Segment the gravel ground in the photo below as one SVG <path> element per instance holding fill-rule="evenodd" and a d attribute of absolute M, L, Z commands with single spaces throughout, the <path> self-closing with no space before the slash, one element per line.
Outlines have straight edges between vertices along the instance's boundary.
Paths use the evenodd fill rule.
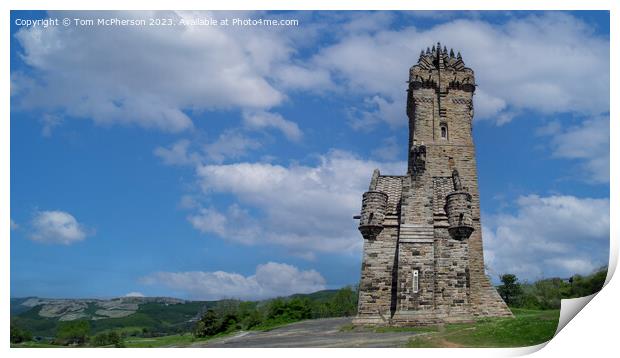
<path fill-rule="evenodd" d="M 340 332 L 340 328 L 351 323 L 351 318 L 333 318 L 303 321 L 295 323 L 271 330 L 267 332 L 244 331 L 234 335 L 192 345 L 192 347 L 234 348 L 241 347 L 249 348 L 254 347 L 270 348 L 283 347 L 293 348 L 298 347 L 401 347 L 417 333 L 411 332 L 400 332 L 376 333 L 369 330 Z"/>

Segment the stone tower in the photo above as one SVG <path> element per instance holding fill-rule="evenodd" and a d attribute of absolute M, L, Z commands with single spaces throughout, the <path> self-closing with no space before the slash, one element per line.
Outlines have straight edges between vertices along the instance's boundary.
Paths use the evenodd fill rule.
<path fill-rule="evenodd" d="M 438 45 L 421 52 L 418 63 L 410 68 L 407 95 L 407 113 L 409 120 L 408 170 L 405 176 L 382 175 L 378 170 L 374 171 L 368 191 L 363 195 L 359 229 L 364 239 L 364 250 L 359 293 L 358 315 L 353 322 L 360 325 L 412 325 L 470 321 L 479 316 L 513 316 L 485 275 L 483 259 L 478 186 L 475 152 L 472 136 L 473 105 L 472 100 L 476 85 L 473 71 L 466 67 L 460 55 Z"/>

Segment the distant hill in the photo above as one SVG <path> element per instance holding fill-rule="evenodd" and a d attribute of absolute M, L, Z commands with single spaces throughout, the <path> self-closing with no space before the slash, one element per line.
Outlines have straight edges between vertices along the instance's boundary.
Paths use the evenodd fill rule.
<path fill-rule="evenodd" d="M 11 298 L 11 320 L 20 327 L 29 331 L 35 336 L 46 337 L 55 336 L 59 322 L 77 320 L 90 320 L 91 334 L 109 330 L 120 330 L 128 333 L 143 334 L 147 332 L 156 335 L 171 334 L 183 332 L 187 332 L 204 311 L 226 300 L 214 301 L 193 301 L 164 297 L 122 297 L 111 299 L 49 299 L 35 297 Z M 297 297 L 322 302 L 328 300 L 336 294 L 337 290 L 324 290 L 308 294 L 296 294 L 285 298 L 290 299 Z"/>

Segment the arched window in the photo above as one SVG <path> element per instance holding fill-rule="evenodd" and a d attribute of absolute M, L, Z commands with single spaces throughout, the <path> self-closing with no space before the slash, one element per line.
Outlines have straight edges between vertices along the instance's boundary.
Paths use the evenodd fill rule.
<path fill-rule="evenodd" d="M 441 136 L 442 139 L 448 139 L 448 129 L 446 124 L 442 124 L 440 128 Z"/>

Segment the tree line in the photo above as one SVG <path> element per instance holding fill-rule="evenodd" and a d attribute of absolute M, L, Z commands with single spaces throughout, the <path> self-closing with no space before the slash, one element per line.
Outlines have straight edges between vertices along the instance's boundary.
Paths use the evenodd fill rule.
<path fill-rule="evenodd" d="M 566 280 L 558 278 L 551 278 L 538 280 L 532 283 L 527 282 L 520 282 L 516 275 L 512 274 L 506 274 L 500 275 L 501 285 L 497 287 L 498 292 L 502 298 L 510 307 L 532 309 L 560 309 L 561 299 L 567 299 L 587 296 L 595 293 L 601 290 L 604 284 L 607 273 L 607 266 L 604 266 L 589 275 L 584 276 L 580 275 L 575 275 Z"/>
<path fill-rule="evenodd" d="M 262 302 L 245 302 L 234 300 L 220 301 L 216 307 L 207 310 L 201 316 L 194 327 L 193 334 L 197 337 L 208 337 L 240 330 L 252 330 L 265 329 L 302 320 L 331 317 L 352 316 L 357 313 L 357 291 L 350 287 L 346 287 L 337 291 L 331 298 L 324 300 L 312 300 L 306 297 L 279 298 Z"/>

